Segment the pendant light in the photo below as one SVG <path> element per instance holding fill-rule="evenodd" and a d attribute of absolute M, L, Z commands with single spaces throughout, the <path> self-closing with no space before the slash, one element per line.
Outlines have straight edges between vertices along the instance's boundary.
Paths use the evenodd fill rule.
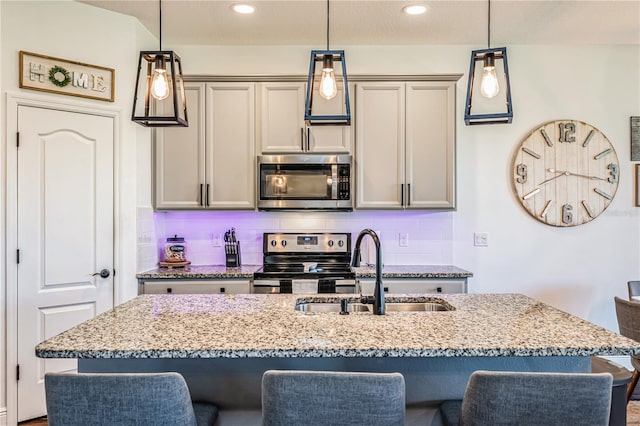
<path fill-rule="evenodd" d="M 132 114 L 132 121 L 146 127 L 188 126 L 186 102 L 181 63 L 181 59 L 174 51 L 162 51 L 162 7 L 161 0 L 159 0 L 159 51 L 141 51 L 138 64 L 138 70 L 134 95 Z M 144 102 L 137 101 L 144 98 Z"/>
<path fill-rule="evenodd" d="M 496 48 L 491 48 L 490 41 L 491 0 L 488 0 L 488 18 L 487 23 L 488 45 L 487 49 L 472 51 L 465 108 L 465 121 L 466 125 L 483 124 L 511 123 L 513 117 L 506 47 Z"/>
<path fill-rule="evenodd" d="M 330 15 L 329 0 L 327 2 L 326 50 L 312 50 L 311 55 L 305 106 L 305 120 L 308 125 L 350 125 L 350 107 L 348 89 L 348 81 L 345 61 L 344 50 L 330 50 L 329 43 Z M 344 101 L 338 104 L 331 100 L 339 94 L 339 86 L 344 94 Z"/>

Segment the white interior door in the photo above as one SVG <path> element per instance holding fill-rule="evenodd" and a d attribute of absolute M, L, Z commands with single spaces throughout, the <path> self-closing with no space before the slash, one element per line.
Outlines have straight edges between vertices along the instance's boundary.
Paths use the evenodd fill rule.
<path fill-rule="evenodd" d="M 19 262 L 17 266 L 18 348 L 19 379 L 18 384 L 18 421 L 45 415 L 44 372 L 76 370 L 76 360 L 56 360 L 35 358 L 34 348 L 38 343 L 98 314 L 113 307 L 113 162 L 114 118 L 20 105 L 18 109 L 19 139 L 17 173 L 17 210 Z M 95 274 L 102 270 L 110 274 L 105 278 Z"/>

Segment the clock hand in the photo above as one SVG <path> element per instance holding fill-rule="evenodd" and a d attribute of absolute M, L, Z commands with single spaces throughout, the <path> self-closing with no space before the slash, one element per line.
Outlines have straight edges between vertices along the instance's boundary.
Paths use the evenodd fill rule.
<path fill-rule="evenodd" d="M 584 177 L 593 180 L 600 180 L 607 181 L 607 179 L 596 176 L 593 176 L 575 173 L 567 171 L 563 171 L 554 169 L 549 167 L 548 171 L 554 173 L 560 173 L 567 176 L 573 175 L 572 176 Z"/>
<path fill-rule="evenodd" d="M 557 175 L 543 181 L 536 185 L 539 186 L 540 186 L 552 181 L 562 176 L 564 176 L 564 173 L 561 173 Z"/>

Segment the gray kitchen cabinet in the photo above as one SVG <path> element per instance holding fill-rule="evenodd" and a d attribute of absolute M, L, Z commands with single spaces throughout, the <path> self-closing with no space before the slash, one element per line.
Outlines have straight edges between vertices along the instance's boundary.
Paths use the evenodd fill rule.
<path fill-rule="evenodd" d="M 467 293 L 467 278 L 392 278 L 383 279 L 383 288 L 385 293 L 393 294 L 398 293 L 402 294 L 413 293 Z M 362 294 L 367 295 L 373 294 L 375 286 L 375 279 L 361 278 L 358 281 L 357 286 Z"/>
<path fill-rule="evenodd" d="M 185 280 L 179 279 L 157 280 L 153 279 L 139 282 L 139 294 L 216 294 L 220 293 L 233 294 L 246 294 L 250 293 L 250 280 L 246 279 L 231 279 L 209 280 Z"/>
<path fill-rule="evenodd" d="M 382 82 L 364 82 L 356 84 L 356 166 L 357 180 L 356 209 L 427 209 L 450 210 L 455 208 L 455 81 L 426 81 L 414 82 L 386 81 Z"/>
<path fill-rule="evenodd" d="M 351 153 L 351 126 L 306 126 L 304 119 L 304 115 L 306 92 L 306 83 L 300 82 L 264 82 L 259 84 L 259 103 L 260 107 L 258 111 L 258 138 L 260 145 L 260 152 L 264 154 L 293 153 Z M 319 111 L 334 111 L 343 98 L 343 91 L 340 91 L 338 96 L 329 101 L 321 100 L 316 101 L 320 107 Z"/>
<path fill-rule="evenodd" d="M 185 83 L 185 90 L 189 127 L 170 127 L 154 129 L 153 153 L 154 157 L 154 205 L 156 209 L 195 209 L 202 208 L 201 199 L 205 177 L 205 83 Z"/>
<path fill-rule="evenodd" d="M 165 128 L 156 130 L 154 149 L 155 175 L 155 208 L 161 210 L 184 209 L 238 210 L 255 209 L 255 83 L 218 82 L 206 83 L 185 83 L 189 124 L 188 128 Z"/>

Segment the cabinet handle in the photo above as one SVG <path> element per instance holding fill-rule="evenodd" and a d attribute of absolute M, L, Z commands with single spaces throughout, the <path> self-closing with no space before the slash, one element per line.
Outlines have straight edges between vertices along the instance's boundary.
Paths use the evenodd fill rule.
<path fill-rule="evenodd" d="M 301 131 L 301 151 L 303 151 L 305 150 L 304 145 L 305 147 L 304 140 L 304 129 L 302 126 Z"/>
<path fill-rule="evenodd" d="M 205 206 L 208 207 L 209 207 L 209 184 L 206 184 L 206 193 L 205 197 L 206 201 Z"/>
<path fill-rule="evenodd" d="M 310 129 L 311 128 L 307 127 L 307 149 L 305 150 L 310 151 Z"/>
<path fill-rule="evenodd" d="M 200 191 L 199 204 L 200 206 L 204 206 L 203 201 L 204 200 L 203 195 L 203 184 L 200 184 Z"/>
<path fill-rule="evenodd" d="M 384 292 L 388 292 L 389 290 L 389 288 L 388 287 L 384 287 L 383 290 Z"/>
<path fill-rule="evenodd" d="M 401 205 L 404 206 L 404 184 L 401 184 Z"/>
<path fill-rule="evenodd" d="M 407 206 L 410 206 L 411 204 L 411 185 L 409 182 L 407 185 Z"/>
<path fill-rule="evenodd" d="M 220 293 L 225 293 L 226 291 L 225 287 L 221 287 L 219 290 Z"/>
<path fill-rule="evenodd" d="M 442 293 L 442 287 L 437 287 L 436 291 L 438 292 L 436 293 Z"/>
<path fill-rule="evenodd" d="M 167 293 L 172 293 L 172 288 L 170 287 L 169 286 L 166 290 Z"/>

